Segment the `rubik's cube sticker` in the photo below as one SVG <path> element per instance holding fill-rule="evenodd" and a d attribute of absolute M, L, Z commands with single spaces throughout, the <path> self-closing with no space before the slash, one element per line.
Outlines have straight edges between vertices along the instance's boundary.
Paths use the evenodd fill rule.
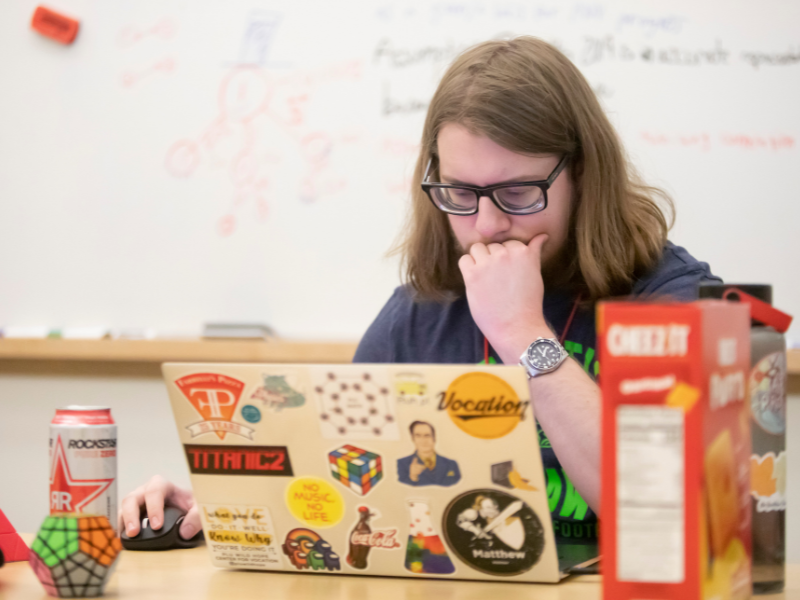
<path fill-rule="evenodd" d="M 346 445 L 329 453 L 329 463 L 332 477 L 360 496 L 364 496 L 372 490 L 383 477 L 382 460 L 380 455 L 351 445 Z"/>
<path fill-rule="evenodd" d="M 395 399 L 391 392 L 386 374 L 378 371 L 374 372 L 353 373 L 352 370 L 338 372 L 321 370 L 313 373 L 314 391 L 317 401 L 322 435 L 326 439 L 370 440 L 399 440 L 399 433 L 395 412 Z"/>
<path fill-rule="evenodd" d="M 104 588 L 110 577 L 122 546 L 105 516 L 95 517 L 68 515 L 48 516 L 43 523 L 31 547 L 29 558 L 29 563 L 48 594 L 57 597 L 93 597 L 102 595 Z"/>

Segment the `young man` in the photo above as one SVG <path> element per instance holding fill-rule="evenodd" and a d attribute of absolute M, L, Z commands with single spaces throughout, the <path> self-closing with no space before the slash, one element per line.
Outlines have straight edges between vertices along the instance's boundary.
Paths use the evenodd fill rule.
<path fill-rule="evenodd" d="M 560 51 L 539 39 L 525 37 L 480 44 L 458 57 L 445 74 L 429 106 L 415 173 L 411 222 L 401 249 L 405 263 L 407 284 L 397 289 L 363 338 L 355 356 L 355 362 L 477 363 L 485 360 L 526 366 L 557 537 L 590 544 L 596 541 L 600 478 L 600 407 L 594 314 L 596 301 L 611 297 L 694 299 L 698 282 L 716 279 L 705 265 L 667 241 L 668 222 L 657 200 L 672 208 L 665 194 L 638 181 L 615 132 L 582 74 Z M 122 513 L 130 535 L 137 533 L 139 508 L 145 506 L 156 528 L 165 502 L 190 511 L 180 533 L 190 538 L 201 526 L 190 494 L 156 478 L 124 499 Z"/>
<path fill-rule="evenodd" d="M 619 140 L 586 80 L 573 64 L 553 46 L 533 38 L 486 42 L 460 55 L 445 74 L 429 106 L 415 176 L 411 225 L 401 247 L 408 284 L 397 290 L 362 339 L 354 360 L 360 362 L 478 363 L 486 360 L 526 366 L 557 537 L 576 542 L 596 542 L 600 478 L 600 396 L 594 379 L 597 375 L 594 306 L 599 299 L 620 296 L 692 300 L 699 281 L 716 280 L 706 265 L 667 241 L 668 222 L 656 200 L 672 205 L 664 193 L 639 183 L 625 158 Z"/>

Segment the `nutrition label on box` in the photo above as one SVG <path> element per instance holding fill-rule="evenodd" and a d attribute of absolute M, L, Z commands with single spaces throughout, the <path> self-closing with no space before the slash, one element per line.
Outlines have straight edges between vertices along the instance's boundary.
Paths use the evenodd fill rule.
<path fill-rule="evenodd" d="M 684 416 L 683 410 L 661 406 L 620 406 L 617 410 L 617 577 L 624 581 L 678 583 L 684 580 Z"/>

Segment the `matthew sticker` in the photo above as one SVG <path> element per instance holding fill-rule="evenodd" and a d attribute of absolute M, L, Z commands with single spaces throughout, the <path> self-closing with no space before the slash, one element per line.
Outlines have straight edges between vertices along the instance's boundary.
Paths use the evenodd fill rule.
<path fill-rule="evenodd" d="M 215 433 L 220 439 L 224 439 L 227 433 L 241 436 L 253 440 L 254 429 L 231 421 L 244 388 L 244 383 L 234 378 L 219 374 L 211 373 L 197 373 L 177 379 L 175 384 L 204 420 L 186 427 L 193 438 L 206 433 Z"/>
<path fill-rule="evenodd" d="M 496 575 L 518 575 L 531 569 L 539 560 L 544 549 L 544 529 L 537 515 L 524 501 L 504 492 L 491 489 L 481 489 L 467 492 L 454 499 L 444 512 L 443 527 L 445 538 L 449 546 L 461 560 L 481 572 Z"/>
<path fill-rule="evenodd" d="M 483 439 L 493 439 L 502 437 L 511 432 L 524 418 L 529 402 L 519 398 L 513 388 L 505 381 L 495 375 L 483 372 L 472 372 L 463 375 L 454 380 L 444 392 L 439 393 L 438 409 L 446 412 L 453 422 L 463 431 L 472 436 Z"/>

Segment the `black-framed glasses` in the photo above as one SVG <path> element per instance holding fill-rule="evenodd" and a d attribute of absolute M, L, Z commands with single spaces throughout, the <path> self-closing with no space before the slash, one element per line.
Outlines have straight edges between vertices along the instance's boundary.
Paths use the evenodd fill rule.
<path fill-rule="evenodd" d="M 477 214 L 480 197 L 486 196 L 503 212 L 514 215 L 525 215 L 543 211 L 547 206 L 547 191 L 567 164 L 569 155 L 564 155 L 550 175 L 544 180 L 506 183 L 487 187 L 480 187 L 429 182 L 429 178 L 433 157 L 429 160 L 421 186 L 435 206 L 445 213 L 462 216 Z"/>

